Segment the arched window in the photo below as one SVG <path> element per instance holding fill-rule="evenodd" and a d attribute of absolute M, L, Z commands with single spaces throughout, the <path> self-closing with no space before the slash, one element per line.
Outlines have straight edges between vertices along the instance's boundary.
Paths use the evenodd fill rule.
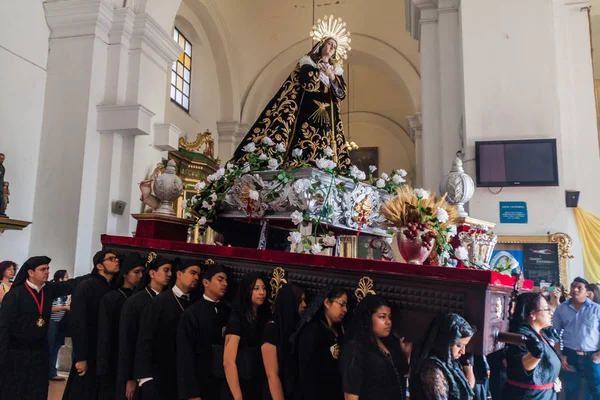
<path fill-rule="evenodd" d="M 172 72 L 170 92 L 170 98 L 177 104 L 187 112 L 189 112 L 189 105 L 191 78 L 192 56 L 192 45 L 181 33 L 176 27 L 174 30 L 174 40 L 178 43 L 182 50 L 182 52 L 172 66 Z"/>

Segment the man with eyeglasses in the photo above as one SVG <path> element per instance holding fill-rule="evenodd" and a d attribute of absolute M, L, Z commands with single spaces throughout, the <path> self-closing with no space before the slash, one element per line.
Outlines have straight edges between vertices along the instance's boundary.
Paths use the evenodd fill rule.
<path fill-rule="evenodd" d="M 553 326 L 559 331 L 563 331 L 562 338 L 563 348 L 561 378 L 564 384 L 567 399 L 600 399 L 600 305 L 588 299 L 586 287 L 588 283 L 584 278 L 576 277 L 571 285 L 571 299 L 559 305 L 554 313 Z"/>
<path fill-rule="evenodd" d="M 107 250 L 103 250 L 96 253 L 93 258 L 94 269 L 92 271 L 90 278 L 80 284 L 75 291 L 72 297 L 70 326 L 72 334 L 74 361 L 63 396 L 62 400 L 93 400 L 98 398 L 98 380 L 96 374 L 97 344 L 98 338 L 98 316 L 101 299 L 111 290 L 110 283 L 119 272 L 120 268 L 119 260 L 116 254 Z"/>

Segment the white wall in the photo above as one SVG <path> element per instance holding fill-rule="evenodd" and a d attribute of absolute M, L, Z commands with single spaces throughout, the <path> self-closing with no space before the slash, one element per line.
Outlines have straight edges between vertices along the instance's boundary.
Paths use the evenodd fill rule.
<path fill-rule="evenodd" d="M 0 86 L 1 90 L 0 101 L 0 152 L 5 153 L 6 180 L 10 182 L 11 198 L 7 213 L 11 218 L 32 221 L 34 202 L 50 200 L 42 193 L 35 193 L 45 88 L 49 30 L 46 24 L 40 0 L 0 1 Z M 31 255 L 38 254 L 35 248 L 29 251 L 29 243 L 33 225 L 22 231 L 6 231 L 0 235 L 0 260 L 9 259 L 21 264 Z"/>
<path fill-rule="evenodd" d="M 464 0 L 461 5 L 466 145 L 466 159 L 474 158 L 474 142 L 478 140 L 542 138 L 557 138 L 560 187 L 545 188 L 505 188 L 497 196 L 482 188 L 477 189 L 470 203 L 470 214 L 476 218 L 499 222 L 499 201 L 527 201 L 530 222 L 522 225 L 512 224 L 497 224 L 497 233 L 515 235 L 546 235 L 547 231 L 568 233 L 575 240 L 574 249 L 576 259 L 570 262 L 569 279 L 583 273 L 581 248 L 571 210 L 565 207 L 565 189 L 582 190 L 580 206 L 596 214 L 600 213 L 599 195 L 600 167 L 593 98 L 593 83 L 588 34 L 587 17 L 578 7 L 568 8 L 564 1 L 532 0 L 527 1 L 509 0 L 500 3 L 492 0 Z M 465 169 L 475 177 L 474 162 L 468 162 Z"/>
<path fill-rule="evenodd" d="M 217 121 L 220 115 L 220 90 L 217 73 L 217 68 L 209 39 L 200 22 L 195 14 L 186 3 L 182 3 L 175 21 L 175 27 L 180 30 L 192 45 L 192 74 L 190 108 L 189 114 L 171 101 L 168 94 L 166 100 L 165 120 L 181 129 L 187 140 L 192 141 L 196 138 L 197 133 L 204 132 L 208 129 L 212 132 L 215 143 L 215 154 L 218 154 L 218 142 Z"/>

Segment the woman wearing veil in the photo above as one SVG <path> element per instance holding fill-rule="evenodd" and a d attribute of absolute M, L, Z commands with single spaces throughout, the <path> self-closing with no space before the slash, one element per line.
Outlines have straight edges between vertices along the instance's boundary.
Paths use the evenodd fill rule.
<path fill-rule="evenodd" d="M 340 115 L 340 106 L 346 95 L 346 89 L 341 62 L 349 49 L 349 35 L 340 19 L 335 19 L 331 16 L 323 21 L 319 20 L 311 35 L 317 42 L 308 54 L 302 57 L 294 69 L 260 115 L 235 152 L 231 162 L 239 164 L 245 162 L 248 153 L 264 154 L 269 158 L 277 159 L 278 165 L 289 166 L 297 166 L 304 164 L 323 167 L 316 161 L 321 159 L 335 162 L 342 173 L 350 169 L 351 165 Z"/>
<path fill-rule="evenodd" d="M 474 394 L 472 387 L 467 378 L 459 361 L 475 331 L 466 320 L 457 314 L 450 313 L 440 315 L 432 321 L 422 342 L 417 345 L 411 358 L 410 398 L 416 400 L 473 400 Z"/>

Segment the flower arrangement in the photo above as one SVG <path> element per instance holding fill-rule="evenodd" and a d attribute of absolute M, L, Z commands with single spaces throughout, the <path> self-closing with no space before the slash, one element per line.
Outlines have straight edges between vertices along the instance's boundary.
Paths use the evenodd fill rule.
<path fill-rule="evenodd" d="M 451 257 L 455 256 L 454 250 L 450 244 L 450 240 L 456 233 L 456 227 L 453 222 L 457 216 L 457 211 L 455 207 L 448 204 L 443 196 L 439 198 L 424 189 L 414 189 L 406 185 L 397 189 L 395 197 L 383 204 L 381 213 L 386 219 L 384 225 L 402 230 L 403 234 L 410 240 L 421 239 L 421 245 L 427 249 L 434 249 L 441 265 L 447 265 Z"/>

